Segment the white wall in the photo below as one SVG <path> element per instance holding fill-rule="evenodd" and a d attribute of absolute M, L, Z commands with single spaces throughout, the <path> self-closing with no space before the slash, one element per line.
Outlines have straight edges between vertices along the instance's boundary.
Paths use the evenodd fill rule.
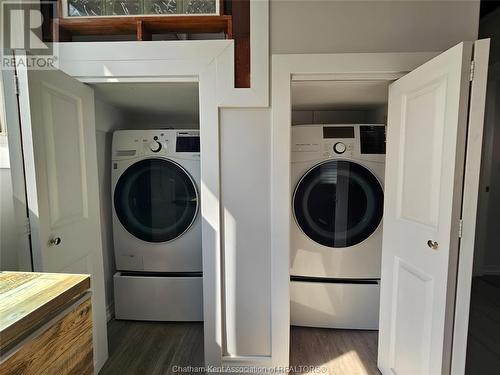
<path fill-rule="evenodd" d="M 98 169 L 99 190 L 101 210 L 102 236 L 103 260 L 106 302 L 107 308 L 110 308 L 114 300 L 113 285 L 113 276 L 116 271 L 113 246 L 112 217 L 111 178 L 111 150 L 112 130 L 119 127 L 125 122 L 121 112 L 96 97 L 95 102 L 96 142 Z"/>
<path fill-rule="evenodd" d="M 0 270 L 5 270 L 18 271 L 18 259 L 17 252 L 18 248 L 17 239 L 18 228 L 16 226 L 15 213 L 10 165 L 7 140 L 6 136 L 0 135 Z"/>
<path fill-rule="evenodd" d="M 0 270 L 18 270 L 17 245 L 17 230 L 16 226 L 14 202 L 10 164 L 8 141 L 5 131 L 6 125 L 6 119 L 3 101 L 3 89 L 2 76 L 0 76 L 0 129 L 3 133 L 0 134 Z"/>
<path fill-rule="evenodd" d="M 271 42 L 271 50 L 273 54 L 296 53 L 363 52 L 390 52 L 441 51 L 463 40 L 473 40 L 477 36 L 479 8 L 479 1 L 468 0 L 458 1 L 397 0 L 387 1 L 351 1 L 325 0 L 319 1 L 271 0 L 271 20 L 270 24 Z"/>
<path fill-rule="evenodd" d="M 221 113 L 221 194 L 223 206 L 224 264 L 226 277 L 225 290 L 225 323 L 227 327 L 227 353 L 234 355 L 244 355 L 249 356 L 270 355 L 270 274 L 271 270 L 270 257 L 270 220 L 269 216 L 270 198 L 270 111 L 266 109 L 223 109 Z"/>
<path fill-rule="evenodd" d="M 28 272 L 32 271 L 30 249 L 25 228 L 26 211 L 26 207 L 24 199 L 24 183 L 20 189 L 20 179 L 23 179 L 22 172 L 18 167 L 20 160 L 16 160 L 11 163 L 9 151 L 13 154 L 18 149 L 15 147 L 9 147 L 8 140 L 6 135 L 0 135 L 0 271 L 24 271 Z"/>
<path fill-rule="evenodd" d="M 15 214 L 13 200 L 13 194 L 11 180 L 10 169 L 4 168 L 0 168 L 0 270 L 5 271 L 5 270 L 18 271 L 17 243 L 17 232 L 16 223 L 14 217 Z"/>
<path fill-rule="evenodd" d="M 423 51 L 442 51 L 463 40 L 476 40 L 479 17 L 479 1 L 473 1 L 335 1 L 300 1 L 271 0 L 270 11 L 270 26 L 271 54 L 294 53 L 390 52 Z M 262 148 L 269 140 L 270 121 L 267 111 L 251 109 L 221 109 L 222 189 L 222 202 L 224 207 L 229 207 L 233 221 L 245 229 L 244 233 L 238 230 L 239 238 L 232 240 L 226 232 L 225 245 L 225 254 L 236 260 L 235 267 L 226 277 L 226 283 L 232 283 L 234 289 L 231 303 L 239 303 L 242 308 L 229 310 L 231 324 L 240 323 L 228 339 L 228 348 L 233 355 L 267 355 L 270 344 L 270 278 L 262 274 L 269 271 L 270 245 L 262 239 L 268 235 L 269 228 L 262 225 L 270 222 L 269 202 L 269 167 L 271 162 L 269 153 Z M 256 163 L 251 169 L 236 164 L 227 158 Z M 246 186 L 248 172 L 253 177 L 251 186 Z M 253 168 L 257 165 L 268 166 L 259 173 Z M 243 197 L 236 206 L 236 195 Z"/>

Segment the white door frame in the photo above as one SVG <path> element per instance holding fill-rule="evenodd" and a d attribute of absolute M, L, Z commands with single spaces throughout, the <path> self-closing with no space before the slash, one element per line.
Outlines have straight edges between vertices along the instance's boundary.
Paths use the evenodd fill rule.
<path fill-rule="evenodd" d="M 271 244 L 272 296 L 271 300 L 272 354 L 273 366 L 289 366 L 290 299 L 289 287 L 291 195 L 290 157 L 291 151 L 291 78 L 299 75 L 302 80 L 309 75 L 315 79 L 321 78 L 339 80 L 345 79 L 354 80 L 389 80 L 411 71 L 438 54 L 434 52 L 423 53 L 314 54 L 292 55 L 272 55 L 272 132 L 271 197 Z"/>
<path fill-rule="evenodd" d="M 223 107 L 267 107 L 269 102 L 268 0 L 250 2 L 251 21 L 251 88 L 234 88 L 234 40 L 129 42 L 59 43 L 59 69 L 85 83 L 112 82 L 188 82 L 199 81 L 200 128 L 201 142 L 201 202 L 203 259 L 204 333 L 205 365 L 220 366 L 226 364 L 234 366 L 253 364 L 255 357 L 233 357 L 225 355 L 225 328 L 224 293 L 221 281 L 224 274 L 222 247 L 224 229 L 221 220 L 219 109 Z"/>

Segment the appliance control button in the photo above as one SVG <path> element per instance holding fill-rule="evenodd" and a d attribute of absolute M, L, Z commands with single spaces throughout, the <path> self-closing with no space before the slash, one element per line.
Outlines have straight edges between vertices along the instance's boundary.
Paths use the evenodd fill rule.
<path fill-rule="evenodd" d="M 162 148 L 162 147 L 161 143 L 155 140 L 150 143 L 149 147 L 152 152 L 159 152 Z"/>
<path fill-rule="evenodd" d="M 341 142 L 336 142 L 333 147 L 334 151 L 338 154 L 343 154 L 346 150 L 346 146 L 345 144 Z"/>

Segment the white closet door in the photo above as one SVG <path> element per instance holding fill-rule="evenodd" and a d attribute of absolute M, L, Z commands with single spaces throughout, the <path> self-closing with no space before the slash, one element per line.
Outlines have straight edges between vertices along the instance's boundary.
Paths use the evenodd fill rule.
<path fill-rule="evenodd" d="M 93 314 L 94 354 L 95 373 L 101 368 L 108 357 L 101 233 L 99 207 L 95 123 L 93 90 L 87 86 L 59 71 L 42 71 L 18 69 L 19 89 L 19 102 L 25 161 L 26 181 L 33 250 L 34 270 L 40 272 L 76 273 L 91 274 Z"/>
<path fill-rule="evenodd" d="M 440 374 L 449 372 L 455 295 L 461 212 L 472 52 L 473 43 L 461 43 L 431 60 L 400 79 L 390 86 L 386 161 L 384 223 L 378 365 L 383 374 Z"/>

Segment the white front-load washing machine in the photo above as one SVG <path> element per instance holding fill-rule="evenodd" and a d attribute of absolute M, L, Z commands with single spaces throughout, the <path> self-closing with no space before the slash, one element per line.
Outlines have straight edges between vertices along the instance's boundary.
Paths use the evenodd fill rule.
<path fill-rule="evenodd" d="M 355 124 L 351 125 L 301 125 L 292 127 L 292 142 L 291 165 L 293 188 L 291 234 L 291 325 L 357 329 L 378 329 L 379 287 L 381 260 L 383 201 L 383 185 L 385 165 L 385 125 Z"/>
<path fill-rule="evenodd" d="M 165 129 L 149 130 L 122 130 L 114 132 L 112 146 L 112 175 L 113 235 L 116 266 L 118 271 L 114 278 L 115 294 L 115 314 L 117 319 L 172 321 L 202 321 L 202 254 L 199 188 L 200 184 L 200 142 L 198 130 Z"/>

